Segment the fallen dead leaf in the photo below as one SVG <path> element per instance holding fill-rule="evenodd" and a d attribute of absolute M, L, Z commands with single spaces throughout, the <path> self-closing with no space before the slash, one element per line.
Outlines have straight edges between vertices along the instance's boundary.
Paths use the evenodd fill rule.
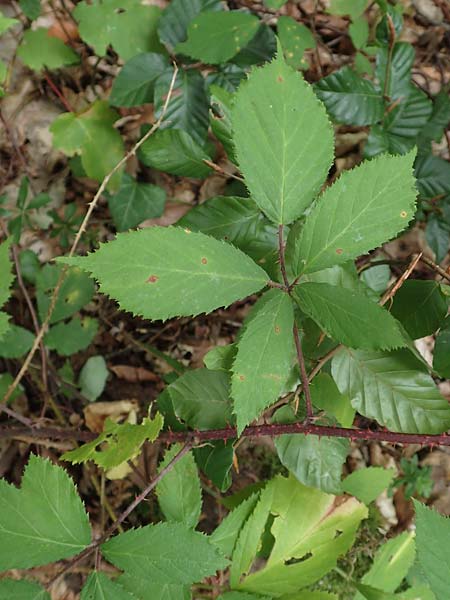
<path fill-rule="evenodd" d="M 159 376 L 151 371 L 142 367 L 135 367 L 127 365 L 115 365 L 110 367 L 110 369 L 118 378 L 126 381 L 131 383 L 142 382 L 157 382 L 161 379 Z"/>
<path fill-rule="evenodd" d="M 84 410 L 85 421 L 88 428 L 92 431 L 98 433 L 103 431 L 104 422 L 109 416 L 113 421 L 126 420 L 130 422 L 136 422 L 137 418 L 138 402 L 133 399 L 131 400 L 124 400 L 108 402 L 97 402 L 89 404 Z"/>

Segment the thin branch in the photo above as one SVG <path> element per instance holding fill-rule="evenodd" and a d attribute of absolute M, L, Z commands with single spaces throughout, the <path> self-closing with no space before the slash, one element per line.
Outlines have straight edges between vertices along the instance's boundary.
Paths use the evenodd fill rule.
<path fill-rule="evenodd" d="M 417 264 L 422 257 L 422 252 L 418 253 L 420 254 L 414 255 L 408 267 L 404 272 L 400 278 L 395 282 L 393 286 L 387 290 L 380 300 L 379 304 L 382 306 L 388 302 L 398 291 L 403 284 L 409 277 L 414 270 Z"/>
<path fill-rule="evenodd" d="M 160 116 L 151 128 L 134 146 L 115 166 L 105 177 L 90 204 L 82 223 L 81 224 L 69 253 L 67 257 L 72 257 L 75 253 L 79 244 L 82 235 L 85 231 L 91 216 L 100 198 L 114 174 L 120 170 L 132 156 L 134 156 L 142 144 L 159 128 L 167 110 L 172 95 L 178 69 L 174 64 L 174 71 L 167 96 Z M 56 303 L 58 295 L 64 281 L 66 273 L 68 269 L 68 265 L 64 265 L 62 269 L 53 293 L 48 311 L 45 319 L 38 334 L 35 339 L 33 345 L 16 377 L 9 387 L 4 398 L 3 403 L 0 403 L 0 412 L 3 410 L 12 394 L 19 384 L 28 369 L 32 359 L 48 328 Z"/>
<path fill-rule="evenodd" d="M 305 401 L 306 409 L 307 419 L 312 419 L 313 415 L 312 401 L 310 392 L 309 379 L 306 369 L 304 357 L 302 349 L 300 337 L 297 325 L 294 321 L 293 330 L 293 334 L 296 350 L 297 358 L 299 366 L 303 392 L 305 397 Z"/>
<path fill-rule="evenodd" d="M 447 281 L 450 282 L 450 274 L 437 264 L 427 257 L 423 255 L 422 255 L 420 259 L 423 262 L 437 273 L 443 278 Z"/>

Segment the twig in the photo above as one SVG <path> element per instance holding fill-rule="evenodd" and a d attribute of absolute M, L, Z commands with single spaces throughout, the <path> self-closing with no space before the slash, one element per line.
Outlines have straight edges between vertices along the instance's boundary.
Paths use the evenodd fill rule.
<path fill-rule="evenodd" d="M 192 448 L 195 440 L 190 432 L 189 438 L 177 454 L 173 458 L 150 482 L 147 486 L 121 514 L 106 532 L 88 546 L 79 554 L 71 559 L 63 568 L 46 586 L 48 591 L 56 581 L 66 572 L 79 562 L 91 554 L 116 531 L 132 512 L 150 493 L 158 484 Z"/>
<path fill-rule="evenodd" d="M 244 179 L 243 178 L 225 170 L 219 165 L 210 160 L 206 159 L 203 159 L 202 163 L 204 163 L 216 172 L 221 175 L 228 178 L 232 178 L 243 183 Z"/>
<path fill-rule="evenodd" d="M 450 274 L 437 264 L 427 257 L 423 255 L 419 259 L 426 264 L 443 278 L 447 281 L 450 282 Z"/>
<path fill-rule="evenodd" d="M 67 100 L 63 94 L 52 80 L 48 72 L 47 71 L 43 74 L 48 84 L 68 113 L 69 112 L 74 112 L 74 111 L 70 104 Z"/>
<path fill-rule="evenodd" d="M 71 257 L 75 254 L 82 235 L 85 231 L 91 216 L 100 198 L 111 179 L 121 168 L 137 151 L 144 142 L 159 128 L 167 110 L 172 95 L 178 68 L 174 64 L 174 71 L 167 96 L 160 116 L 151 128 L 134 146 L 115 166 L 105 177 L 90 204 L 78 231 L 68 256 Z M 27 371 L 34 355 L 48 328 L 56 303 L 58 295 L 66 275 L 68 269 L 68 265 L 64 265 L 62 269 L 56 285 L 53 292 L 49 308 L 45 319 L 42 324 L 41 328 L 34 341 L 33 345 L 26 358 L 19 372 L 7 391 L 3 403 L 0 403 L 0 413 Z"/>
<path fill-rule="evenodd" d="M 422 252 L 418 253 L 420 254 L 414 255 L 408 267 L 402 275 L 394 284 L 391 288 L 387 290 L 380 300 L 379 304 L 382 306 L 388 302 L 398 291 L 403 284 L 409 277 L 417 265 L 422 256 Z"/>
<path fill-rule="evenodd" d="M 309 378 L 307 374 L 306 369 L 304 357 L 302 350 L 300 337 L 297 325 L 294 321 L 293 331 L 293 335 L 296 349 L 297 359 L 299 364 L 302 387 L 305 398 L 306 409 L 307 419 L 312 419 L 313 415 L 313 411 L 309 383 Z"/>

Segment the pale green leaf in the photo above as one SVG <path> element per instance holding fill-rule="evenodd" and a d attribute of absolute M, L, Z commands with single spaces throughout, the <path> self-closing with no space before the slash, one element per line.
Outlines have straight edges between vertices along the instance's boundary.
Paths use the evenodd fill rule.
<path fill-rule="evenodd" d="M 99 250 L 85 257 L 61 258 L 64 262 L 77 265 L 91 273 L 100 283 L 100 290 L 118 301 L 122 309 L 153 319 L 165 319 L 181 315 L 193 315 L 211 311 L 221 306 L 226 306 L 261 289 L 267 281 L 266 273 L 243 253 L 229 245 L 199 233 L 172 227 L 156 227 L 120 234 L 112 242 L 100 245 Z"/>
<path fill-rule="evenodd" d="M 414 215 L 416 193 L 412 168 L 415 154 L 412 152 L 404 156 L 395 156 L 384 155 L 363 163 L 352 170 L 344 172 L 334 184 L 326 189 L 306 218 L 300 233 L 289 237 L 287 247 L 287 254 L 297 274 L 309 273 L 352 260 L 388 240 L 405 228 Z"/>
<path fill-rule="evenodd" d="M 302 485 L 293 477 L 286 478 L 279 476 L 270 482 L 262 493 L 260 503 L 265 495 L 268 499 L 265 514 L 267 520 L 272 514 L 275 518 L 271 527 L 271 532 L 275 539 L 267 562 L 256 564 L 248 575 L 248 571 L 254 559 L 265 523 L 261 515 L 259 518 L 263 526 L 252 530 L 253 521 L 260 504 L 257 505 L 253 514 L 245 524 L 236 546 L 235 555 L 241 544 L 241 538 L 245 530 L 247 536 L 250 532 L 257 541 L 246 551 L 250 554 L 245 562 L 235 566 L 233 557 L 232 571 L 236 569 L 233 586 L 237 589 L 262 594 L 273 594 L 277 596 L 295 592 L 315 582 L 336 565 L 337 558 L 346 552 L 353 543 L 356 531 L 362 521 L 367 515 L 367 508 L 352 497 L 336 502 L 336 497 Z M 239 577 L 243 574 L 247 576 L 239 582 Z"/>
<path fill-rule="evenodd" d="M 237 539 L 242 528 L 254 509 L 258 500 L 259 494 L 253 494 L 244 500 L 233 510 L 225 517 L 211 535 L 210 539 L 213 544 L 218 547 L 220 551 L 224 556 L 228 557 L 232 556 Z"/>
<path fill-rule="evenodd" d="M 329 11 L 332 14 L 341 15 L 343 16 L 348 15 L 353 18 L 359 17 L 363 13 L 365 9 L 367 4 L 367 0 L 331 0 Z"/>
<path fill-rule="evenodd" d="M 405 532 L 386 542 L 378 549 L 371 567 L 361 580 L 363 584 L 375 587 L 380 590 L 386 592 L 394 592 L 400 585 L 408 573 L 414 562 L 415 556 L 415 545 L 414 534 L 411 532 Z M 362 600 L 362 596 L 358 593 L 354 600 Z"/>
<path fill-rule="evenodd" d="M 217 346 L 213 348 L 204 356 L 203 361 L 206 367 L 210 370 L 220 370 L 227 371 L 231 370 L 236 354 L 237 346 L 233 343 L 223 346 Z"/>
<path fill-rule="evenodd" d="M 361 293 L 338 286 L 333 286 L 326 283 L 306 283 L 295 287 L 294 292 L 294 298 L 303 312 L 313 319 L 328 336 L 349 347 L 371 349 L 389 349 L 404 346 L 405 343 L 398 324 L 391 314 Z"/>
<path fill-rule="evenodd" d="M 349 67 L 345 67 L 319 80 L 314 88 L 318 96 L 324 103 L 331 117 L 337 122 L 355 125 L 370 125 L 382 119 L 384 112 L 384 101 L 381 94 L 370 81 L 360 77 Z"/>
<path fill-rule="evenodd" d="M 349 26 L 349 34 L 353 44 L 356 49 L 361 49 L 365 47 L 368 41 L 369 35 L 369 25 L 367 19 L 363 17 L 356 17 Z"/>
<path fill-rule="evenodd" d="M 30 29 L 25 32 L 20 45 L 17 50 L 17 56 L 29 67 L 34 70 L 39 71 L 45 68 L 52 69 L 56 69 L 68 65 L 77 64 L 79 61 L 79 56 L 69 47 L 65 45 L 63 41 L 58 38 L 49 35 L 47 29 L 40 28 L 33 31 Z"/>
<path fill-rule="evenodd" d="M 438 282 L 430 280 L 425 281 L 415 280 L 408 280 L 403 284 L 394 296 L 391 311 L 392 315 L 398 319 L 402 324 L 411 338 L 416 339 L 421 338 L 434 333 L 442 324 L 446 316 L 448 308 L 446 299 L 441 290 Z"/>
<path fill-rule="evenodd" d="M 64 470 L 45 459 L 32 455 L 23 475 L 20 489 L 8 483 L 4 480 L 0 480 L 0 531 L 2 542 L 0 546 L 0 569 L 25 568 L 42 565 L 75 555 L 83 550 L 91 542 L 91 534 L 87 515 L 72 481 Z"/>
<path fill-rule="evenodd" d="M 158 437 L 163 425 L 163 418 L 158 412 L 154 419 L 144 418 L 141 424 L 123 423 L 116 423 L 109 419 L 105 421 L 104 430 L 95 440 L 63 454 L 62 459 L 76 464 L 92 460 L 99 466 L 105 469 L 112 469 L 137 456 L 143 443 L 147 440 L 152 442 Z M 101 451 L 96 448 L 102 444 Z"/>
<path fill-rule="evenodd" d="M 156 488 L 156 492 L 160 507 L 167 521 L 183 523 L 189 527 L 195 528 L 200 518 L 202 507 L 202 496 L 199 475 L 192 452 L 189 452 L 180 460 L 175 465 L 164 477 L 158 484 Z M 175 444 L 165 453 L 163 461 L 159 464 L 159 471 L 166 467 L 181 449 L 180 444 Z"/>
<path fill-rule="evenodd" d="M 360 598 L 367 600 L 396 600 L 396 596 L 394 594 L 388 593 L 373 587 L 360 583 L 356 583 L 356 588 L 361 594 Z"/>
<path fill-rule="evenodd" d="M 69 269 L 66 275 L 63 283 L 59 291 L 56 303 L 50 321 L 50 325 L 69 317 L 86 305 L 92 298 L 94 293 L 95 287 L 91 279 L 84 272 L 79 269 Z M 51 302 L 51 296 L 59 278 L 61 271 L 61 266 L 47 264 L 40 271 L 36 280 L 36 294 L 39 316 L 42 322 L 45 318 Z"/>
<path fill-rule="evenodd" d="M 12 269 L 12 263 L 9 258 L 9 251 L 11 242 L 11 238 L 9 238 L 0 245 L 0 271 L 1 275 L 0 280 L 0 308 L 4 305 L 10 296 L 10 292 L 14 279 L 14 275 Z"/>
<path fill-rule="evenodd" d="M 108 371 L 106 363 L 102 355 L 89 357 L 80 372 L 79 381 L 79 385 L 81 388 L 81 392 L 86 398 L 92 402 L 96 400 L 102 393 L 104 389 L 108 375 Z"/>
<path fill-rule="evenodd" d="M 206 63 L 217 64 L 226 62 L 238 53 L 242 48 L 246 46 L 257 32 L 259 25 L 259 19 L 254 15 L 238 11 L 220 11 L 218 12 L 202 12 L 189 24 L 187 41 L 176 44 L 175 51 Z"/>
<path fill-rule="evenodd" d="M 238 434 L 266 408 L 275 402 L 283 390 L 292 366 L 294 353 L 294 346 L 292 332 L 294 322 L 293 305 L 288 295 L 276 288 L 263 295 L 261 306 L 256 305 L 251 320 L 244 323 L 245 328 L 238 344 L 237 354 L 232 369 L 231 393 L 237 420 Z"/>
<path fill-rule="evenodd" d="M 33 333 L 22 327 L 10 324 L 8 329 L 0 339 L 0 357 L 4 358 L 15 359 L 24 356 L 31 348 L 35 337 Z"/>
<path fill-rule="evenodd" d="M 229 392 L 230 376 L 224 372 L 205 369 L 189 370 L 166 388 L 172 402 L 174 412 L 176 416 L 190 427 L 194 429 L 204 430 L 222 428 L 233 421 Z"/>
<path fill-rule="evenodd" d="M 161 523 L 127 531 L 112 538 L 101 546 L 104 556 L 118 568 L 127 572 L 130 576 L 134 576 L 150 583 L 190 584 L 215 574 L 217 570 L 226 568 L 228 561 L 221 556 L 205 535 L 196 532 L 181 523 Z"/>
<path fill-rule="evenodd" d="M 212 159 L 202 147 L 197 144 L 188 133 L 182 130 L 165 129 L 157 132 L 144 142 L 140 148 L 138 155 L 141 161 L 146 165 L 162 171 L 176 175 L 187 177 L 206 178 L 211 172 L 211 168 L 204 162 Z"/>
<path fill-rule="evenodd" d="M 79 114 L 71 113 L 64 113 L 55 120 L 50 127 L 53 138 L 53 146 L 69 156 L 80 155 L 82 164 L 87 176 L 99 181 L 103 181 L 104 177 L 113 169 L 123 156 L 124 151 L 122 138 L 119 133 L 112 125 L 119 117 L 118 113 L 109 107 L 105 101 L 97 101 L 86 110 Z M 121 174 L 119 170 L 111 179 L 110 187 L 115 190 L 120 184 Z M 109 149 L 105 153 L 105 148 Z"/>
<path fill-rule="evenodd" d="M 415 433 L 441 433 L 450 427 L 450 407 L 446 399 L 441 396 L 433 380 L 424 369 L 423 365 L 407 350 L 401 350 L 388 353 L 369 351 L 343 349 L 333 358 L 332 367 L 333 378 L 341 392 L 349 396 L 355 409 L 361 414 L 378 422 L 392 431 Z"/>
<path fill-rule="evenodd" d="M 158 186 L 146 183 L 140 183 L 127 174 L 124 174 L 120 188 L 116 194 L 108 198 L 108 205 L 116 229 L 120 232 L 134 228 L 147 219 L 158 217 L 163 213 L 166 197 L 166 193 L 164 189 Z"/>
<path fill-rule="evenodd" d="M 179 221 L 178 225 L 213 236 L 213 237 L 227 241 L 240 249 L 252 258 L 266 270 L 275 279 L 279 270 L 278 261 L 278 242 L 277 229 L 261 212 L 256 204 L 252 199 L 232 196 L 217 196 L 192 209 Z"/>
<path fill-rule="evenodd" d="M 311 87 L 303 80 L 302 76 L 286 65 L 280 50 L 276 60 L 252 72 L 247 82 L 242 83 L 236 95 L 232 115 L 236 153 L 239 164 L 252 197 L 267 216 L 277 224 L 287 224 L 301 216 L 323 184 L 331 164 L 333 155 L 333 131 L 323 106 L 316 98 Z"/>
<path fill-rule="evenodd" d="M 209 124 L 209 101 L 206 91 L 204 79 L 200 72 L 194 69 L 188 70 L 179 70 L 176 77 L 171 98 L 166 110 L 160 128 L 180 129 L 188 133 L 197 144 L 204 145 L 207 135 Z M 173 66 L 169 66 L 158 78 L 155 82 L 154 99 L 155 118 L 159 117 L 162 113 L 174 74 Z"/>
<path fill-rule="evenodd" d="M 0 15 L 0 35 L 1 35 L 9 29 L 15 25 L 19 23 L 20 22 L 16 19 L 5 17 L 1 12 Z"/>
<path fill-rule="evenodd" d="M 127 61 L 117 76 L 114 80 L 111 92 L 109 98 L 109 103 L 115 106 L 123 106 L 128 107 L 139 106 L 143 104 L 153 102 L 153 96 L 155 83 L 158 77 L 168 68 L 170 64 L 167 58 L 163 55 L 156 53 L 142 53 Z"/>
<path fill-rule="evenodd" d="M 50 600 L 50 596 L 39 584 L 26 580 L 2 579 L 0 582 L 0 600 Z"/>
<path fill-rule="evenodd" d="M 89 575 L 81 592 L 80 600 L 138 600 L 134 595 L 128 593 L 124 588 L 101 572 L 94 571 Z"/>
<path fill-rule="evenodd" d="M 178 43 L 186 40 L 187 36 L 188 26 L 196 16 L 202 12 L 220 11 L 224 9 L 221 0 L 171 0 L 163 12 L 158 27 L 158 31 L 161 41 L 173 50 Z"/>
<path fill-rule="evenodd" d="M 330 375 L 326 373 L 321 373 L 313 379 L 310 385 L 310 391 L 312 403 L 315 407 L 325 411 L 327 415 L 333 416 L 341 426 L 348 428 L 352 426 L 355 415 L 355 411 L 350 402 L 349 398 L 345 395 L 341 394 L 334 381 Z"/>
<path fill-rule="evenodd" d="M 437 600 L 448 600 L 448 586 L 450 578 L 450 548 L 448 541 L 450 534 L 450 519 L 439 514 L 434 510 L 427 507 L 414 499 L 414 504 L 416 515 L 416 544 L 418 560 L 427 581 L 435 595 Z"/>
<path fill-rule="evenodd" d="M 54 350 L 62 356 L 69 356 L 88 347 L 96 335 L 98 328 L 98 320 L 88 317 L 82 319 L 75 317 L 67 323 L 62 322 L 57 324 L 50 328 L 44 339 L 45 346 L 50 350 Z"/>
<path fill-rule="evenodd" d="M 72 13 L 79 22 L 79 32 L 83 40 L 94 48 L 95 52 L 98 56 L 105 56 L 108 45 L 112 45 L 122 59 L 127 60 L 138 54 L 146 52 L 158 52 L 162 50 L 157 34 L 157 27 L 161 9 L 156 6 L 143 6 L 139 0 L 95 0 L 89 4 L 85 1 L 79 2 Z M 124 35 L 124 31 L 133 33 L 129 35 Z"/>
<path fill-rule="evenodd" d="M 275 446 L 281 463 L 304 485 L 317 488 L 327 493 L 340 493 L 342 468 L 350 449 L 349 439 L 334 437 L 305 435 L 301 434 L 286 434 L 276 437 Z M 296 420 L 291 407 L 287 406 L 279 409 L 274 416 L 274 421 L 278 423 L 292 422 Z"/>
<path fill-rule="evenodd" d="M 380 467 L 368 467 L 355 470 L 342 481 L 342 491 L 354 496 L 363 502 L 367 505 L 376 499 L 383 491 L 387 489 L 395 474 L 394 469 L 387 469 Z"/>
<path fill-rule="evenodd" d="M 287 64 L 295 69 L 307 66 L 307 62 L 303 60 L 303 55 L 306 49 L 312 48 L 316 48 L 316 41 L 311 31 L 303 24 L 297 22 L 294 18 L 287 16 L 279 16 L 277 24 L 277 29 L 279 38 Z"/>
<path fill-rule="evenodd" d="M 219 596 L 218 600 L 273 600 L 266 596 L 262 596 L 258 595 L 239 592 L 235 592 L 231 591 L 233 592 L 228 592 Z"/>

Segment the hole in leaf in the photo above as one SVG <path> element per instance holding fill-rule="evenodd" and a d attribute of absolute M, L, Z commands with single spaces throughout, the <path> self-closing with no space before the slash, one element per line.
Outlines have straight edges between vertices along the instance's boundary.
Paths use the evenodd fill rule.
<path fill-rule="evenodd" d="M 289 565 L 298 564 L 304 562 L 313 556 L 311 552 L 309 552 L 298 558 L 293 557 L 285 561 L 285 565 Z"/>

